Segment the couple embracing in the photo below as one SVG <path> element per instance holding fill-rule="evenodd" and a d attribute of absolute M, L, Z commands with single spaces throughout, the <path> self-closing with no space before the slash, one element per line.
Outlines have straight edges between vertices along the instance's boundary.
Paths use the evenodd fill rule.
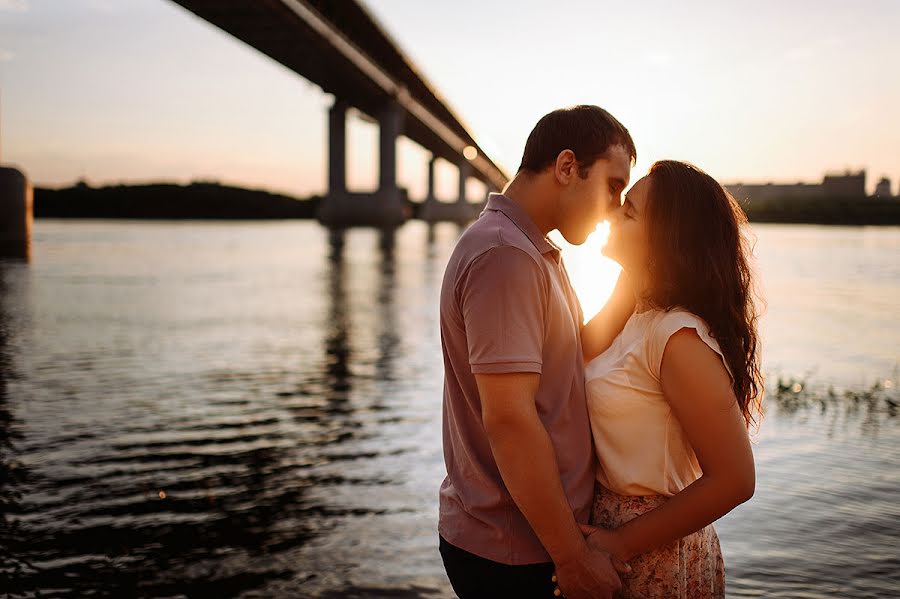
<path fill-rule="evenodd" d="M 439 545 L 445 569 L 456 594 L 463 599 L 489 597 L 668 597 L 698 599 L 724 596 L 724 561 L 712 522 L 753 496 L 756 474 L 747 429 L 759 417 L 762 391 L 749 247 L 743 234 L 744 213 L 719 183 L 696 167 L 676 161 L 659 161 L 626 193 L 637 151 L 628 130 L 603 108 L 578 105 L 543 116 L 528 138 L 519 170 L 502 194 L 491 194 L 483 214 L 463 233 L 447 266 L 441 291 L 440 320 L 444 361 L 443 444 L 447 475 L 440 488 Z M 570 243 L 582 244 L 602 219 L 611 222 L 605 254 L 624 268 L 607 305 L 586 324 L 558 248 L 546 236 L 555 229 Z"/>

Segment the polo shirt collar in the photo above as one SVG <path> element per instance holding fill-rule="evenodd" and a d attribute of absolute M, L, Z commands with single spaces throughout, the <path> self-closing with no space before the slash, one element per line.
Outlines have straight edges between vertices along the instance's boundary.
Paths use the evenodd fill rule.
<path fill-rule="evenodd" d="M 558 262 L 560 257 L 560 248 L 554 244 L 545 236 L 541 232 L 522 207 L 511 199 L 500 193 L 490 193 L 485 210 L 499 211 L 509 218 L 529 239 L 542 255 L 550 253 L 554 260 Z"/>

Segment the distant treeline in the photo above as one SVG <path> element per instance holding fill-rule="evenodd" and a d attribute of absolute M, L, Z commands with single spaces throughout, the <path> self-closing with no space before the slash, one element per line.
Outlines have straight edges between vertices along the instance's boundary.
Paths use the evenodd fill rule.
<path fill-rule="evenodd" d="M 34 188 L 34 216 L 38 218 L 112 218 L 135 219 L 315 219 L 322 197 L 299 198 L 257 190 L 226 186 L 212 182 L 194 182 L 186 185 L 164 183 L 143 185 L 117 185 L 94 188 L 82 182 L 70 188 L 56 189 Z M 412 214 L 416 216 L 420 204 L 409 202 Z"/>
<path fill-rule="evenodd" d="M 900 225 L 900 200 L 893 198 L 866 197 L 862 198 L 841 198 L 822 197 L 818 198 L 797 198 L 744 201 L 740 202 L 750 222 L 842 225 Z"/>
<path fill-rule="evenodd" d="M 120 185 L 95 188 L 82 183 L 63 189 L 35 188 L 34 193 L 34 217 L 75 218 L 194 219 L 314 219 L 322 197 L 317 196 L 301 199 L 259 190 L 251 190 L 203 182 L 187 184 Z M 844 198 L 773 199 L 740 202 L 750 221 L 768 223 L 797 223 L 847 225 L 900 225 L 900 201 L 895 198 Z M 409 202 L 414 215 L 420 204 Z"/>
<path fill-rule="evenodd" d="M 81 183 L 73 187 L 55 190 L 40 188 L 34 190 L 34 217 L 75 218 L 196 219 L 249 219 L 314 218 L 321 198 L 314 196 L 303 200 L 259 190 L 251 190 L 210 183 L 195 182 L 188 185 L 169 184 L 121 185 L 94 188 Z"/>

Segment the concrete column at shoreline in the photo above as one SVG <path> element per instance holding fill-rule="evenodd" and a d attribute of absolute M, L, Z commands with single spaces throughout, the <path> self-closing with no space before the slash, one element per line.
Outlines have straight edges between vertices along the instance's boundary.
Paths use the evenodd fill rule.
<path fill-rule="evenodd" d="M 336 98 L 334 103 L 329 111 L 329 185 L 328 194 L 339 195 L 346 192 L 346 116 L 348 105 L 345 101 Z"/>
<path fill-rule="evenodd" d="M 31 184 L 23 173 L 15 168 L 7 167 L 0 167 L 0 258 L 10 258 L 26 260 L 30 259 L 30 243 L 33 218 L 33 192 Z"/>
<path fill-rule="evenodd" d="M 329 117 L 329 193 L 322 199 L 317 214 L 318 222 L 331 229 L 342 229 L 354 227 L 375 227 L 381 229 L 393 229 L 403 224 L 410 215 L 405 192 L 397 186 L 397 138 L 402 132 L 404 112 L 396 102 L 387 103 L 377 115 L 380 126 L 379 157 L 379 187 L 375 193 L 349 191 L 346 187 L 346 105 L 338 100 L 332 108 Z"/>
<path fill-rule="evenodd" d="M 436 199 L 435 192 L 435 165 L 437 158 L 433 154 L 428 163 L 428 183 L 426 199 L 428 201 L 432 201 Z"/>
<path fill-rule="evenodd" d="M 398 138 L 402 131 L 402 124 L 403 114 L 397 102 L 391 102 L 384 109 L 379 116 L 380 133 L 379 154 L 380 159 L 379 190 L 391 192 L 397 189 L 397 151 L 396 147 Z"/>
<path fill-rule="evenodd" d="M 459 188 L 458 192 L 457 203 L 463 205 L 467 204 L 466 189 L 466 184 L 471 172 L 471 165 L 469 161 L 463 158 L 458 164 L 459 172 Z"/>

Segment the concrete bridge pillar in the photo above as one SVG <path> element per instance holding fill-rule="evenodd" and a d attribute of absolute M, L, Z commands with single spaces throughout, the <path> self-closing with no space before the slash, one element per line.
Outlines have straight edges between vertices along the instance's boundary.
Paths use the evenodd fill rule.
<path fill-rule="evenodd" d="M 458 211 L 458 216 L 457 223 L 464 224 L 476 219 L 480 211 L 476 205 L 469 203 L 467 195 L 467 183 L 472 171 L 471 163 L 466 158 L 462 158 L 458 163 L 459 172 L 458 191 L 458 195 L 456 204 Z"/>
<path fill-rule="evenodd" d="M 466 184 L 471 172 L 471 165 L 468 160 L 463 159 L 458 163 L 459 175 L 458 191 L 457 204 L 467 204 L 466 189 Z"/>
<path fill-rule="evenodd" d="M 0 167 L 0 258 L 10 258 L 26 260 L 30 259 L 30 243 L 33 218 L 33 192 L 32 187 L 26 176 L 19 170 L 9 167 Z"/>
<path fill-rule="evenodd" d="M 379 191 L 393 193 L 397 188 L 396 174 L 397 168 L 397 139 L 401 133 L 403 116 L 399 107 L 395 102 L 391 102 L 383 110 L 379 116 L 379 150 L 380 162 Z"/>
<path fill-rule="evenodd" d="M 397 147 L 398 137 L 402 134 L 404 114 L 398 102 L 392 101 L 384 107 L 379 116 L 379 189 L 377 193 L 377 208 L 380 212 L 379 226 L 384 229 L 394 229 L 402 224 L 409 218 L 409 209 L 406 204 L 406 194 L 397 186 Z"/>
<path fill-rule="evenodd" d="M 461 158 L 458 164 L 459 173 L 458 192 L 456 201 L 449 203 L 441 202 L 436 199 L 434 192 L 434 165 L 436 158 L 433 157 L 429 163 L 428 178 L 428 194 L 420 212 L 420 218 L 430 223 L 445 221 L 453 222 L 463 225 L 473 220 L 477 215 L 476 207 L 467 201 L 466 190 L 466 183 L 472 172 L 471 165 L 468 160 Z"/>
<path fill-rule="evenodd" d="M 397 186 L 397 139 L 402 132 L 403 120 L 403 111 L 397 102 L 389 102 L 378 115 L 380 127 L 379 146 L 379 186 L 376 192 L 352 192 L 347 189 L 346 180 L 346 114 L 349 104 L 337 98 L 329 113 L 329 189 L 319 208 L 318 221 L 333 230 L 359 226 L 392 229 L 401 225 L 409 217 L 405 192 Z"/>
<path fill-rule="evenodd" d="M 346 192 L 346 118 L 348 104 L 342 100 L 336 99 L 329 111 L 329 159 L 328 166 L 329 170 L 328 189 L 329 194 L 341 195 Z"/>
<path fill-rule="evenodd" d="M 432 223 L 436 220 L 436 212 L 440 210 L 440 206 L 435 194 L 435 165 L 437 158 L 433 154 L 428 163 L 427 180 L 428 180 L 426 197 L 422 205 L 419 210 L 419 218 Z"/>
<path fill-rule="evenodd" d="M 436 199 L 434 187 L 435 187 L 435 164 L 437 159 L 433 154 L 428 163 L 428 189 L 426 199 L 427 202 L 435 201 Z"/>

